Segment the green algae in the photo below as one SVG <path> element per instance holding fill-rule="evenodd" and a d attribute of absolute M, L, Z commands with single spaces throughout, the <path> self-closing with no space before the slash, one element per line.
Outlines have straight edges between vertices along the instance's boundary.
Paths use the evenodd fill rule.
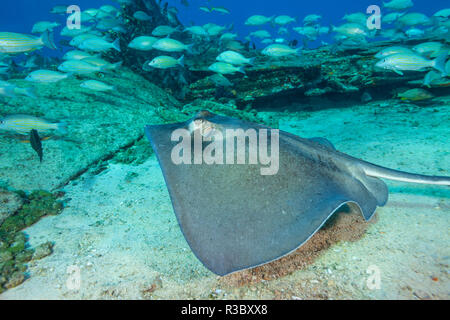
<path fill-rule="evenodd" d="M 7 289 L 12 288 L 22 283 L 26 278 L 25 273 L 27 269 L 26 263 L 33 259 L 37 259 L 44 256 L 44 250 L 47 254 L 49 245 L 45 243 L 45 247 L 40 248 L 39 254 L 36 255 L 35 250 L 31 248 L 27 243 L 28 239 L 26 234 L 21 231 L 30 226 L 38 221 L 43 217 L 49 215 L 57 215 L 63 210 L 63 203 L 57 199 L 61 194 L 55 194 L 45 191 L 39 190 L 27 195 L 22 191 L 15 192 L 24 199 L 24 204 L 18 211 L 4 220 L 0 227 L 0 293 Z"/>
<path fill-rule="evenodd" d="M 34 191 L 25 199 L 27 201 L 19 211 L 12 216 L 7 218 L 0 227 L 0 232 L 7 232 L 5 233 L 17 232 L 35 223 L 42 217 L 48 215 L 55 215 L 61 212 L 63 205 L 60 201 L 57 201 L 57 197 L 52 193 L 45 191 Z"/>

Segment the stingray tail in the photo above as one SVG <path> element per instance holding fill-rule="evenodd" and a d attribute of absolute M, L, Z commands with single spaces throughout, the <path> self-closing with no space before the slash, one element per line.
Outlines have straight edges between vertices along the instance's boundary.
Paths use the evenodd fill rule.
<path fill-rule="evenodd" d="M 450 177 L 442 176 L 431 176 L 409 173 L 387 168 L 386 168 L 369 163 L 365 162 L 363 165 L 363 169 L 365 173 L 369 176 L 378 178 L 405 182 L 422 184 L 437 185 L 450 186 Z"/>

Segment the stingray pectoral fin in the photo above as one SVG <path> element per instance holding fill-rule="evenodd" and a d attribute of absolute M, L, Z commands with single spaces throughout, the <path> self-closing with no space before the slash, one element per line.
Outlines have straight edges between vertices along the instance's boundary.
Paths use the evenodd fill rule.
<path fill-rule="evenodd" d="M 364 186 L 377 201 L 377 206 L 383 206 L 388 202 L 389 191 L 387 185 L 383 181 L 376 177 L 368 176 L 365 172 L 363 167 L 359 164 L 351 165 L 351 169 L 352 173 Z"/>
<path fill-rule="evenodd" d="M 360 209 L 367 221 L 372 217 L 379 203 L 383 203 L 383 199 L 378 196 L 380 186 L 374 181 L 367 177 L 360 167 L 347 166 L 334 151 L 317 143 L 279 131 L 279 170 L 273 175 L 261 175 L 261 164 L 240 164 L 236 163 L 218 164 L 176 164 L 171 157 L 173 149 L 178 142 L 171 141 L 171 136 L 175 129 L 190 127 L 190 122 L 171 125 L 147 126 L 146 133 L 151 142 L 160 163 L 177 219 L 187 242 L 198 259 L 210 270 L 219 275 L 224 275 L 264 264 L 280 258 L 294 251 L 312 237 L 336 211 L 343 204 L 353 204 Z M 248 129 L 258 130 L 264 127 L 235 119 L 210 115 L 204 117 L 200 114 L 191 121 L 207 120 L 223 129 L 241 128 L 243 132 Z M 227 145 L 228 136 L 224 136 L 223 144 Z M 249 138 L 249 145 L 257 142 Z M 248 150 L 252 150 L 255 145 L 250 145 Z M 195 147 L 191 151 L 195 153 Z"/>
<path fill-rule="evenodd" d="M 319 144 L 327 148 L 332 150 L 336 150 L 335 146 L 329 140 L 325 138 L 319 137 L 315 137 L 310 139 L 308 139 Z"/>

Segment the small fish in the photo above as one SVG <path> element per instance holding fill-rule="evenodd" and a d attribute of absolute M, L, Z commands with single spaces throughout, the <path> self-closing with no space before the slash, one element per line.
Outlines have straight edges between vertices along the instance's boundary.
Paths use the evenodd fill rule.
<path fill-rule="evenodd" d="M 258 38 L 262 39 L 266 38 L 270 38 L 271 36 L 271 35 L 268 31 L 264 30 L 260 30 L 249 33 L 249 36 Z"/>
<path fill-rule="evenodd" d="M 168 52 L 177 52 L 190 51 L 192 46 L 193 45 L 186 45 L 177 40 L 172 39 L 168 38 L 164 38 L 157 41 L 153 44 L 153 48 L 161 51 Z"/>
<path fill-rule="evenodd" d="M 220 54 L 216 59 L 217 61 L 239 66 L 247 64 L 251 65 L 255 64 L 254 63 L 255 58 L 251 58 L 249 59 L 245 58 L 242 54 L 232 51 L 225 51 Z"/>
<path fill-rule="evenodd" d="M 448 47 L 442 43 L 438 42 L 424 42 L 413 47 L 412 50 L 420 54 L 429 58 L 435 58 L 440 55 L 446 53 L 444 52 L 449 52 L 449 47 Z"/>
<path fill-rule="evenodd" d="M 134 13 L 133 16 L 136 20 L 141 21 L 150 21 L 151 19 L 151 17 L 146 13 L 142 11 L 138 11 Z"/>
<path fill-rule="evenodd" d="M 86 40 L 88 39 L 97 38 L 101 38 L 95 34 L 91 33 L 85 33 L 76 36 L 69 42 L 70 46 L 77 47 Z"/>
<path fill-rule="evenodd" d="M 362 35 L 366 37 L 367 33 L 364 27 L 359 24 L 355 23 L 347 23 L 338 27 L 334 26 L 331 27 L 331 30 L 338 33 L 343 34 L 347 36 L 353 36 Z"/>
<path fill-rule="evenodd" d="M 394 23 L 397 19 L 403 15 L 405 14 L 403 13 L 396 12 L 392 12 L 388 14 L 382 16 L 382 23 L 389 24 L 390 24 Z"/>
<path fill-rule="evenodd" d="M 58 70 L 69 74 L 84 75 L 93 73 L 98 72 L 104 72 L 105 68 L 101 66 L 97 66 L 89 63 L 87 62 L 83 59 L 84 60 L 67 60 L 58 66 Z"/>
<path fill-rule="evenodd" d="M 64 27 L 60 33 L 60 35 L 66 37 L 70 37 L 72 38 L 79 35 L 93 31 L 93 27 L 91 26 L 87 26 L 81 25 L 79 29 L 78 28 L 70 29 L 66 26 Z"/>
<path fill-rule="evenodd" d="M 164 25 L 156 27 L 152 32 L 152 35 L 158 37 L 165 37 L 171 35 L 171 34 L 180 30 L 180 27 L 174 28 L 170 26 L 167 26 Z"/>
<path fill-rule="evenodd" d="M 429 18 L 425 15 L 421 13 L 416 13 L 412 12 L 414 13 L 408 13 L 398 18 L 397 22 L 404 26 L 415 26 L 420 24 L 425 25 L 431 24 L 430 23 L 430 18 Z"/>
<path fill-rule="evenodd" d="M 25 88 L 15 87 L 14 89 L 14 93 L 17 95 L 26 96 L 33 99 L 37 99 L 34 88 L 30 87 Z"/>
<path fill-rule="evenodd" d="M 367 20 L 367 15 L 361 12 L 355 12 L 357 13 L 346 14 L 342 19 L 347 21 L 349 23 L 354 23 L 362 25 L 365 25 Z"/>
<path fill-rule="evenodd" d="M 296 55 L 300 54 L 300 48 L 292 48 L 286 45 L 280 44 L 272 44 L 265 48 L 262 52 L 262 54 L 263 54 L 270 57 L 283 57 L 291 55 Z"/>
<path fill-rule="evenodd" d="M 15 96 L 15 91 L 14 93 L 15 86 L 9 83 L 2 81 L 0 81 L 0 97 L 14 98 Z"/>
<path fill-rule="evenodd" d="M 414 6 L 412 0 L 393 0 L 389 2 L 386 2 L 388 3 L 383 2 L 383 6 L 386 8 L 393 10 L 399 10 L 399 11 L 408 9 Z"/>
<path fill-rule="evenodd" d="M 209 13 L 213 12 L 212 11 L 211 9 L 205 6 L 201 6 L 198 8 L 202 11 Z"/>
<path fill-rule="evenodd" d="M 15 97 L 17 95 L 22 96 L 26 96 L 31 98 L 36 99 L 36 97 L 34 89 L 30 87 L 26 88 L 17 87 L 16 85 L 0 80 L 0 96 L 11 98 Z"/>
<path fill-rule="evenodd" d="M 37 60 L 37 56 L 35 55 L 31 55 L 27 60 L 23 61 L 17 63 L 17 65 L 25 69 L 32 69 L 37 67 L 36 60 Z"/>
<path fill-rule="evenodd" d="M 375 58 L 381 59 L 381 58 L 389 56 L 395 54 L 414 54 L 414 52 L 410 49 L 405 47 L 399 46 L 391 46 L 393 47 L 389 47 L 382 50 L 375 55 Z"/>
<path fill-rule="evenodd" d="M 442 74 L 436 71 L 432 70 L 425 75 L 423 82 L 423 86 L 425 86 L 429 88 L 437 82 L 442 79 Z"/>
<path fill-rule="evenodd" d="M 238 35 L 234 33 L 224 33 L 220 38 L 220 42 L 224 42 L 232 40 L 234 40 Z"/>
<path fill-rule="evenodd" d="M 58 6 L 53 7 L 50 12 L 50 13 L 55 14 L 66 14 L 67 12 L 67 6 L 60 5 L 56 5 Z"/>
<path fill-rule="evenodd" d="M 40 132 L 46 132 L 54 130 L 58 131 L 62 134 L 66 134 L 67 127 L 65 123 L 53 123 L 47 120 L 40 118 L 28 115 L 22 115 L 13 115 L 7 116 L 0 120 L 0 130 L 4 130 L 13 132 L 25 135 L 34 129 Z"/>
<path fill-rule="evenodd" d="M 66 79 L 71 75 L 67 74 L 49 70 L 37 70 L 32 72 L 24 79 L 27 81 L 39 83 L 53 83 Z"/>
<path fill-rule="evenodd" d="M 35 150 L 39 157 L 40 161 L 41 163 L 43 159 L 43 152 L 41 138 L 40 138 L 37 130 L 36 129 L 32 129 L 30 132 L 30 143 L 33 149 L 34 150 Z"/>
<path fill-rule="evenodd" d="M 112 43 L 109 42 L 104 39 L 100 38 L 91 38 L 93 39 L 88 39 L 82 42 L 78 47 L 80 49 L 85 50 L 91 52 L 104 52 L 113 49 L 119 52 L 121 52 L 120 43 L 120 38 L 118 38 Z"/>
<path fill-rule="evenodd" d="M 434 96 L 426 90 L 418 88 L 413 89 L 403 92 L 398 94 L 398 98 L 402 100 L 415 101 L 419 101 L 428 100 L 434 98 Z"/>
<path fill-rule="evenodd" d="M 228 74 L 233 74 L 237 72 L 245 74 L 244 66 L 236 67 L 232 65 L 224 62 L 217 62 L 213 64 L 208 68 L 208 69 L 216 73 L 223 74 L 221 75 Z"/>
<path fill-rule="evenodd" d="M 96 28 L 99 30 L 106 31 L 117 27 L 122 26 L 122 22 L 120 20 L 113 18 L 104 18 L 97 23 Z"/>
<path fill-rule="evenodd" d="M 264 39 L 260 42 L 267 45 L 270 44 L 271 44 L 275 41 L 272 39 Z"/>
<path fill-rule="evenodd" d="M 214 75 L 208 77 L 208 79 L 212 81 L 217 87 L 228 87 L 233 86 L 233 83 L 229 81 L 226 77 L 219 73 L 215 73 Z"/>
<path fill-rule="evenodd" d="M 369 92 L 365 91 L 361 97 L 361 102 L 365 103 L 369 102 L 373 100 L 372 97 Z"/>
<path fill-rule="evenodd" d="M 322 16 L 314 14 L 309 14 L 311 15 L 307 15 L 303 20 L 304 24 L 306 25 L 313 24 L 317 23 L 321 18 L 322 20 Z"/>
<path fill-rule="evenodd" d="M 81 59 L 81 60 L 90 64 L 101 68 L 103 72 L 105 72 L 109 70 L 116 70 L 122 66 L 123 62 L 121 61 L 115 63 L 111 63 L 97 56 L 90 56 L 92 57 L 88 57 Z"/>
<path fill-rule="evenodd" d="M 54 45 L 52 35 L 47 29 L 40 38 L 28 35 L 16 33 L 6 32 L 0 32 L 0 53 L 13 54 L 23 53 L 30 52 L 43 48 L 45 46 L 52 49 L 56 49 L 55 43 Z"/>
<path fill-rule="evenodd" d="M 129 43 L 128 47 L 137 50 L 144 51 L 148 51 L 153 50 L 153 46 L 159 39 L 155 37 L 149 36 L 140 36 L 136 38 L 135 38 Z"/>
<path fill-rule="evenodd" d="M 117 0 L 115 1 L 122 5 L 130 5 L 134 3 L 134 0 Z"/>
<path fill-rule="evenodd" d="M 209 34 L 207 30 L 206 30 L 201 26 L 192 26 L 184 29 L 184 32 L 188 32 L 194 35 L 202 37 L 209 37 Z"/>
<path fill-rule="evenodd" d="M 63 56 L 63 60 L 81 60 L 85 58 L 92 57 L 92 55 L 83 51 L 77 50 L 71 50 L 73 51 L 69 51 Z"/>
<path fill-rule="evenodd" d="M 98 9 L 100 10 L 110 14 L 117 14 L 119 12 L 117 8 L 111 5 L 103 5 Z"/>
<path fill-rule="evenodd" d="M 447 9 L 443 9 L 436 12 L 433 16 L 439 18 L 448 19 L 450 16 L 450 8 L 445 8 Z"/>
<path fill-rule="evenodd" d="M 110 13 L 106 12 L 102 10 L 98 10 L 98 11 L 96 15 L 96 19 L 102 19 L 109 18 L 113 18 L 113 15 Z"/>
<path fill-rule="evenodd" d="M 411 28 L 404 32 L 410 38 L 422 37 L 425 33 L 425 31 L 417 28 Z"/>
<path fill-rule="evenodd" d="M 183 55 L 180 59 L 176 59 L 172 57 L 168 56 L 158 56 L 151 61 L 145 64 L 146 67 L 147 66 L 149 66 L 153 68 L 162 69 L 166 69 L 175 67 L 180 66 L 184 67 L 184 57 Z M 144 67 L 144 71 L 145 70 L 147 69 Z"/>
<path fill-rule="evenodd" d="M 261 15 L 253 15 L 246 20 L 245 25 L 252 26 L 258 26 L 263 25 L 269 23 L 273 21 L 274 17 L 268 17 Z"/>
<path fill-rule="evenodd" d="M 316 40 L 319 35 L 320 31 L 320 29 L 315 27 L 307 26 L 305 27 L 297 27 L 293 28 L 294 31 L 306 37 L 310 40 Z"/>
<path fill-rule="evenodd" d="M 438 57 L 434 60 L 429 60 L 417 54 L 413 53 L 402 53 L 398 54 L 394 54 L 383 58 L 383 59 L 376 63 L 376 67 L 384 69 L 393 71 L 400 75 L 403 75 L 402 71 L 424 71 L 428 68 L 434 68 L 439 71 L 443 74 L 446 74 L 445 68 L 445 64 L 447 56 L 446 53 Z"/>
<path fill-rule="evenodd" d="M 224 44 L 224 49 L 235 51 L 241 51 L 245 49 L 244 45 L 239 41 L 235 40 L 230 40 L 232 41 L 227 41 L 225 45 Z"/>
<path fill-rule="evenodd" d="M 97 17 L 96 16 L 100 10 L 101 9 L 94 8 L 91 8 L 84 10 L 83 13 L 87 14 L 93 17 Z"/>
<path fill-rule="evenodd" d="M 225 30 L 228 28 L 224 26 L 220 26 L 215 24 L 212 24 L 208 26 L 206 24 L 203 28 L 207 30 L 208 35 L 213 37 L 217 36 Z"/>
<path fill-rule="evenodd" d="M 108 85 L 100 81 L 94 80 L 87 80 L 80 85 L 80 87 L 91 90 L 100 92 L 111 91 L 115 89 L 115 87 L 113 86 Z"/>
<path fill-rule="evenodd" d="M 53 31 L 54 28 L 60 26 L 60 24 L 56 22 L 42 21 L 41 21 L 34 24 L 32 29 L 32 33 L 43 33 L 46 31 Z"/>
<path fill-rule="evenodd" d="M 280 25 L 282 26 L 287 25 L 291 23 L 296 22 L 296 19 L 292 17 L 285 15 L 279 15 L 281 16 L 277 16 L 273 21 L 275 24 Z"/>
<path fill-rule="evenodd" d="M 215 11 L 223 14 L 229 14 L 232 12 L 228 9 L 223 7 L 213 7 L 212 9 L 211 7 L 211 12 Z"/>

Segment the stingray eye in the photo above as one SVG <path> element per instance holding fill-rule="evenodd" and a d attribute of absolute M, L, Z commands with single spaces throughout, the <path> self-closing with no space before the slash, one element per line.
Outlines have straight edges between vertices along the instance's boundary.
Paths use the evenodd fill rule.
<path fill-rule="evenodd" d="M 211 122 L 204 119 L 194 119 L 189 126 L 189 130 L 191 134 L 197 131 L 204 137 L 209 137 L 213 133 L 215 129 L 215 125 Z"/>

